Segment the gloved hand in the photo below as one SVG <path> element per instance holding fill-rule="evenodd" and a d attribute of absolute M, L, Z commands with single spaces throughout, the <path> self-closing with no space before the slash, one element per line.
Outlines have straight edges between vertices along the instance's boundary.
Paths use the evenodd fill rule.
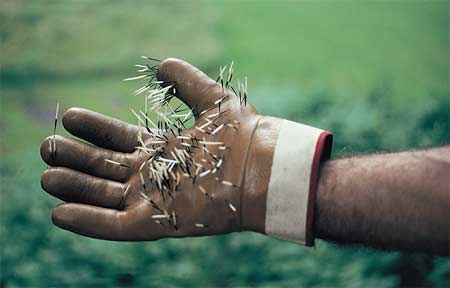
<path fill-rule="evenodd" d="M 270 176 L 284 171 L 278 162 L 283 158 L 275 156 L 283 152 L 276 151 L 285 120 L 258 115 L 253 106 L 241 103 L 238 97 L 196 68 L 181 60 L 167 59 L 159 64 L 157 77 L 161 81 L 174 83 L 174 94 L 190 107 L 196 117 L 194 127 L 178 132 L 167 132 L 157 138 L 153 132 L 85 109 L 73 108 L 66 111 L 63 117 L 63 126 L 72 134 L 93 144 L 62 136 L 48 136 L 41 145 L 41 157 L 51 167 L 42 174 L 41 183 L 44 190 L 67 203 L 53 208 L 52 219 L 55 225 L 79 234 L 102 239 L 131 241 L 154 240 L 166 237 L 181 237 L 220 234 L 246 230 L 256 231 L 295 241 L 305 242 L 312 223 L 306 223 L 307 213 L 312 214 L 311 203 L 307 204 L 309 211 L 298 211 L 301 216 L 296 225 L 303 225 L 303 239 L 294 239 L 289 227 L 282 227 L 281 232 L 268 233 L 268 223 L 272 230 L 283 216 L 277 220 L 273 213 L 291 201 L 289 192 L 281 204 L 272 201 L 283 198 L 283 184 Z M 319 159 L 329 155 L 328 140 L 330 134 L 320 132 L 305 146 L 313 147 L 313 154 L 308 156 L 307 166 L 297 165 L 295 158 L 287 165 L 306 167 L 305 175 L 310 181 L 298 185 L 306 186 L 308 196 L 316 181 Z M 156 159 L 171 164 L 172 168 L 161 174 L 163 178 L 159 179 L 155 174 L 158 169 L 152 161 Z M 138 134 L 148 147 L 154 147 L 156 142 L 163 148 L 157 152 L 139 150 Z M 291 139 L 295 149 L 303 139 Z M 303 189 L 294 183 L 292 190 Z M 293 180 L 286 179 L 291 185 Z M 299 208 L 294 205 L 291 210 Z M 305 202 L 303 195 L 300 200 Z"/>

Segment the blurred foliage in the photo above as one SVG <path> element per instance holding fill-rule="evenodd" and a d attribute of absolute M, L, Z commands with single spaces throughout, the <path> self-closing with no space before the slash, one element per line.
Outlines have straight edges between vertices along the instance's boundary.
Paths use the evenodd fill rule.
<path fill-rule="evenodd" d="M 0 3 L 1 69 L 1 218 L 0 244 L 1 248 L 1 287 L 186 286 L 343 286 L 348 287 L 449 286 L 450 263 L 448 259 L 426 255 L 378 251 L 359 246 L 339 246 L 319 240 L 316 248 L 310 249 L 252 233 L 235 234 L 213 237 L 162 240 L 150 243 L 118 243 L 85 238 L 55 228 L 50 221 L 50 210 L 58 201 L 42 192 L 39 183 L 40 174 L 45 168 L 39 157 L 40 140 L 50 133 L 56 100 L 64 107 L 80 106 L 132 121 L 128 107 L 139 105 L 141 101 L 130 93 L 137 83 L 124 83 L 119 80 L 134 74 L 132 66 L 143 53 L 159 58 L 176 57 L 188 60 L 215 77 L 219 66 L 235 60 L 238 75 L 248 75 L 252 101 L 261 113 L 282 117 L 329 129 L 335 133 L 334 157 L 357 152 L 390 151 L 449 144 L 448 54 L 449 50 L 449 5 L 447 1 L 337 2 L 289 2 L 147 1 L 4 1 Z"/>

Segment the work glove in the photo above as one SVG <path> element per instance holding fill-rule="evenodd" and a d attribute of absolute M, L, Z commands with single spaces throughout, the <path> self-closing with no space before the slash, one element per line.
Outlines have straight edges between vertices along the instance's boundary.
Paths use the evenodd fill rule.
<path fill-rule="evenodd" d="M 165 92 L 178 98 L 190 108 L 196 120 L 192 127 L 175 129 L 159 123 L 152 127 L 144 127 L 141 122 L 152 122 L 151 115 L 136 112 L 140 125 L 133 125 L 86 109 L 69 108 L 61 119 L 66 130 L 85 141 L 57 135 L 48 136 L 42 143 L 40 152 L 43 160 L 51 167 L 42 174 L 41 184 L 44 191 L 66 202 L 53 208 L 52 222 L 59 227 L 85 236 L 109 240 L 132 241 L 156 240 L 161 238 L 212 235 L 243 231 L 254 231 L 308 245 L 313 245 L 313 218 L 314 198 L 321 162 L 329 158 L 331 146 L 331 133 L 319 129 L 277 118 L 259 115 L 251 104 L 247 102 L 245 91 L 233 89 L 228 81 L 215 81 L 193 66 L 181 60 L 169 58 L 158 64 L 156 75 Z"/>

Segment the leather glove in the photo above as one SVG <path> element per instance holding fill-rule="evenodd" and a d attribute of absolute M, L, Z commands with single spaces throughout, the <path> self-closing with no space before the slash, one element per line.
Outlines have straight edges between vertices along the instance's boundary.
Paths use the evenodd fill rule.
<path fill-rule="evenodd" d="M 166 59 L 158 65 L 157 80 L 173 84 L 173 94 L 191 108 L 195 117 L 195 125 L 191 128 L 160 133 L 81 108 L 71 108 L 65 112 L 62 121 L 67 131 L 91 144 L 67 137 L 54 135 L 48 137 L 41 143 L 41 158 L 53 168 L 46 169 L 41 178 L 41 185 L 45 191 L 66 202 L 53 209 L 52 218 L 54 224 L 61 228 L 83 235 L 102 239 L 131 241 L 154 240 L 167 237 L 182 237 L 221 234 L 246 230 L 255 231 L 298 242 L 312 244 L 312 221 L 315 184 L 317 180 L 320 162 L 329 157 L 331 145 L 331 133 L 277 118 L 260 116 L 253 107 L 188 63 L 177 59 Z M 157 148 L 146 151 L 135 147 L 143 146 Z M 303 157 L 302 147 L 308 147 L 307 157 Z M 305 134 L 303 130 L 315 132 Z M 166 165 L 158 171 L 164 161 Z"/>

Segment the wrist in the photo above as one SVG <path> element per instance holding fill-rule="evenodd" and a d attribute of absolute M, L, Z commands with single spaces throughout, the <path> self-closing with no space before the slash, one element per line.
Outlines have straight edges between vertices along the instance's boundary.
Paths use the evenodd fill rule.
<path fill-rule="evenodd" d="M 271 172 L 273 157 L 282 120 L 277 118 L 267 116 L 263 116 L 259 122 L 252 139 L 249 147 L 247 165 L 245 169 L 245 178 L 242 193 L 242 209 L 243 213 L 242 222 L 242 229 L 261 233 L 265 233 L 265 218 L 267 194 Z"/>
<path fill-rule="evenodd" d="M 332 138 L 331 133 L 316 128 L 286 120 L 270 117 L 263 117 L 256 130 L 249 149 L 249 159 L 246 169 L 246 177 L 243 195 L 243 226 L 245 230 L 251 230 L 267 234 L 279 238 L 305 244 L 309 246 L 313 245 L 313 219 L 315 195 L 317 187 L 317 181 L 319 176 L 320 164 L 330 156 Z"/>

